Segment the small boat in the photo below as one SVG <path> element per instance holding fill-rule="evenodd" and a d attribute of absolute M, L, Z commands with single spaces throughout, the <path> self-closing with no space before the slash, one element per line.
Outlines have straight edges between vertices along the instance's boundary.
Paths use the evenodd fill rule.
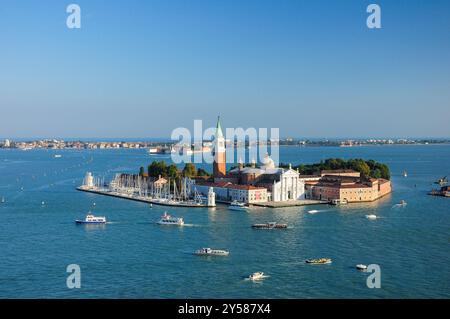
<path fill-rule="evenodd" d="M 1 203 L 5 203 L 5 198 L 3 196 L 1 199 Z"/>
<path fill-rule="evenodd" d="M 402 199 L 398 205 L 399 206 L 406 206 L 407 205 L 406 201 L 403 200 Z"/>
<path fill-rule="evenodd" d="M 263 272 L 256 272 L 252 274 L 248 277 L 249 280 L 253 280 L 254 281 L 263 279 L 265 277 Z"/>
<path fill-rule="evenodd" d="M 406 171 L 403 172 L 403 177 L 407 177 L 408 175 Z"/>
<path fill-rule="evenodd" d="M 329 204 L 337 206 L 338 205 L 344 205 L 348 203 L 349 202 L 345 199 L 332 199 L 329 203 Z"/>
<path fill-rule="evenodd" d="M 286 224 L 279 224 L 275 222 L 268 222 L 270 223 L 260 224 L 254 224 L 250 227 L 257 229 L 285 229 L 289 226 Z"/>
<path fill-rule="evenodd" d="M 183 218 L 178 218 L 170 216 L 167 212 L 164 212 L 164 215 L 162 215 L 160 220 L 156 223 L 160 225 L 173 225 L 182 226 L 184 225 L 184 221 Z"/>
<path fill-rule="evenodd" d="M 445 176 L 441 178 L 434 182 L 435 184 L 439 184 L 440 186 L 444 186 L 448 183 L 447 176 Z"/>
<path fill-rule="evenodd" d="M 75 220 L 76 224 L 105 224 L 106 222 L 106 217 L 102 216 L 100 217 L 89 214 L 88 214 L 84 220 Z"/>
<path fill-rule="evenodd" d="M 60 158 L 63 156 L 59 154 L 55 154 L 54 157 L 55 158 Z"/>
<path fill-rule="evenodd" d="M 362 264 L 358 264 L 357 266 L 356 264 L 356 268 L 359 270 L 363 271 L 367 270 L 367 265 Z"/>
<path fill-rule="evenodd" d="M 331 264 L 332 262 L 332 260 L 328 258 L 321 258 L 319 259 L 309 259 L 305 261 L 306 263 L 311 264 Z"/>
<path fill-rule="evenodd" d="M 377 216 L 373 214 L 369 214 L 371 215 L 366 215 L 366 218 L 372 220 L 378 219 L 377 218 Z"/>
<path fill-rule="evenodd" d="M 319 210 L 309 210 L 308 213 L 311 214 L 315 214 L 319 212 Z"/>
<path fill-rule="evenodd" d="M 229 251 L 223 250 L 214 249 L 208 248 L 202 248 L 194 252 L 195 255 L 204 256 L 225 256 L 229 255 Z"/>
<path fill-rule="evenodd" d="M 247 208 L 244 203 L 241 203 L 235 200 L 227 207 L 231 210 L 240 211 L 246 211 L 248 210 L 248 206 Z"/>

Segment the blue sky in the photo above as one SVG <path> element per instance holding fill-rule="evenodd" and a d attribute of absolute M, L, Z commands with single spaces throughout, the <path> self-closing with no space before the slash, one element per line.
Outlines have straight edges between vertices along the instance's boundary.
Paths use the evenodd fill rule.
<path fill-rule="evenodd" d="M 400 0 L 381 1 L 193 0 L 107 1 L 91 0 L 54 1 L 50 0 L 28 1 L 1 0 L 0 8 L 0 137 L 167 137 L 176 126 L 193 127 L 193 119 L 203 119 L 206 126 L 214 126 L 217 115 L 221 115 L 224 127 L 279 127 L 281 136 L 310 137 L 433 136 L 450 138 L 450 1 Z M 66 27 L 66 6 L 71 3 L 79 4 L 82 11 L 82 29 L 72 31 Z M 366 28 L 366 6 L 371 3 L 380 4 L 382 11 L 382 29 L 376 30 Z"/>

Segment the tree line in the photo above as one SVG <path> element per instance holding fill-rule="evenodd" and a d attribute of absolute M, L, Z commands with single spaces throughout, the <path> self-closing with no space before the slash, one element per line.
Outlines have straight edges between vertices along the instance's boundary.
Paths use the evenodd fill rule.
<path fill-rule="evenodd" d="M 197 168 L 194 163 L 186 163 L 183 169 L 180 170 L 174 163 L 169 165 L 164 161 L 153 161 L 147 168 L 147 173 L 149 177 L 154 177 L 156 178 L 160 176 L 165 178 L 169 178 L 173 180 L 177 180 L 183 177 L 208 176 L 209 177 L 210 175 L 207 171 L 201 168 Z M 139 175 L 143 176 L 146 172 L 144 167 L 142 166 L 139 171 Z"/>
<path fill-rule="evenodd" d="M 346 160 L 339 158 L 331 158 L 329 159 L 323 160 L 318 163 L 310 164 L 301 164 L 293 167 L 293 169 L 298 169 L 300 174 L 305 175 L 310 175 L 319 174 L 323 170 L 328 170 L 351 169 L 361 173 L 361 176 L 365 178 L 381 178 L 385 179 L 390 180 L 390 170 L 388 166 L 384 164 L 372 160 L 356 159 L 352 159 Z M 281 164 L 280 167 L 289 167 L 285 164 Z"/>

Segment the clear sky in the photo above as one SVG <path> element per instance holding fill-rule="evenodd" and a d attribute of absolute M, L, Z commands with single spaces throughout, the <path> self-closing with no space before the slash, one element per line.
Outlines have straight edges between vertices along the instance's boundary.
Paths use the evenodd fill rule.
<path fill-rule="evenodd" d="M 423 136 L 450 137 L 450 1 L 402 0 L 377 1 L 225 0 L 107 0 L 37 0 L 33 1 L 1 0 L 0 5 L 0 137 L 168 137 L 174 128 L 181 126 L 192 128 L 194 119 L 203 119 L 208 126 L 214 126 L 217 115 L 221 115 L 224 127 L 279 127 L 281 136 L 308 137 L 412 137 Z M 366 25 L 366 7 L 371 3 L 380 4 L 382 12 L 382 30 L 368 29 Z M 81 6 L 81 30 L 66 28 L 66 6 L 75 2 Z"/>

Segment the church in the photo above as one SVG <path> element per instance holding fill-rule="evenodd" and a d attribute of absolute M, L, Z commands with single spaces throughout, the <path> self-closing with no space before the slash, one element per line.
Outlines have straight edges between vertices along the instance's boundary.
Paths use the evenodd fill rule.
<path fill-rule="evenodd" d="M 244 166 L 244 162 L 240 161 L 237 167 L 227 172 L 226 167 L 226 142 L 221 127 L 220 118 L 218 118 L 215 136 L 214 147 L 213 178 L 205 181 L 196 181 L 195 188 L 201 193 L 205 195 L 208 191 L 209 187 L 213 188 L 219 200 L 227 201 L 238 200 L 247 203 L 260 203 L 270 201 L 278 202 L 300 200 L 305 198 L 305 181 L 315 177 L 308 176 L 302 177 L 297 170 L 295 170 L 290 167 L 288 169 L 277 167 L 267 153 L 259 166 L 254 159 L 249 166 Z"/>

